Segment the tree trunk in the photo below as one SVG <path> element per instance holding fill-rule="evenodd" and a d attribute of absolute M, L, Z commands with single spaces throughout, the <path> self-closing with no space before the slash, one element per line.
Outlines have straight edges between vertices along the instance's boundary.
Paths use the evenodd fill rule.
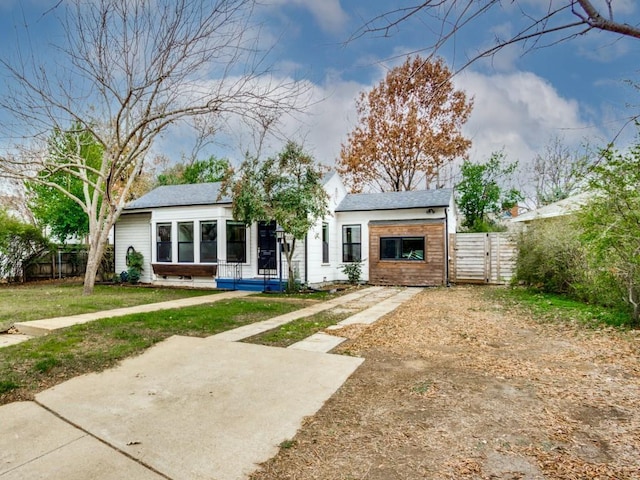
<path fill-rule="evenodd" d="M 90 247 L 88 252 L 86 269 L 83 288 L 83 295 L 91 295 L 93 292 L 98 270 L 99 269 L 108 239 L 109 233 L 114 222 L 115 215 L 109 213 L 109 218 L 104 223 L 95 221 L 90 219 L 90 230 L 89 235 Z"/>
<path fill-rule="evenodd" d="M 288 270 L 287 289 L 290 292 L 295 291 L 296 287 L 295 282 L 295 274 L 293 266 L 293 254 L 295 250 L 295 238 L 293 238 L 290 247 L 288 242 L 285 241 L 285 251 L 287 263 Z"/>

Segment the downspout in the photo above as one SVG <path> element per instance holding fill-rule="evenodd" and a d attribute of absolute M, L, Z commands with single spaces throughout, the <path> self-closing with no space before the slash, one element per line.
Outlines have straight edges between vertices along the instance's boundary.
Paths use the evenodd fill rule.
<path fill-rule="evenodd" d="M 449 224 L 448 217 L 448 207 L 444 207 L 445 219 L 445 251 L 446 249 L 445 256 L 445 283 L 447 287 L 450 287 L 450 274 L 449 269 L 450 261 L 449 254 L 450 256 L 449 247 L 449 241 L 448 222 Z"/>
<path fill-rule="evenodd" d="M 304 243 L 305 247 L 304 252 L 304 273 L 305 271 L 304 280 L 305 278 L 304 284 L 308 286 L 308 234 L 305 235 Z"/>

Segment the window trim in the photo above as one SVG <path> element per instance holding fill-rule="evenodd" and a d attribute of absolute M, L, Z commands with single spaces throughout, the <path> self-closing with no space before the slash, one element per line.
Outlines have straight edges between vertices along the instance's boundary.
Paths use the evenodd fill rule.
<path fill-rule="evenodd" d="M 204 264 L 208 264 L 212 263 L 214 264 L 218 262 L 218 233 L 219 233 L 217 220 L 199 220 L 199 234 L 200 240 L 199 259 L 199 263 Z M 203 240 L 203 224 L 213 224 L 215 229 L 215 240 Z M 203 253 L 205 250 L 202 245 L 210 245 L 208 244 L 214 245 L 215 251 L 215 260 L 203 260 Z"/>
<path fill-rule="evenodd" d="M 342 225 L 342 263 L 357 263 L 362 261 L 362 224 L 348 224 L 346 225 Z M 357 228 L 359 233 L 360 241 L 358 242 L 346 242 L 346 233 L 348 228 Z M 352 257 L 356 257 L 353 254 L 353 247 L 357 245 L 359 246 L 359 254 L 357 259 L 347 260 L 346 252 L 349 250 Z"/>
<path fill-rule="evenodd" d="M 155 249 L 156 259 L 157 263 L 172 263 L 173 255 L 172 234 L 173 236 L 173 226 L 172 222 L 158 222 L 155 229 L 156 241 Z M 168 227 L 168 234 L 169 240 L 160 240 L 159 229 L 162 227 Z M 164 245 L 168 245 L 168 258 L 161 259 L 159 256 L 160 247 Z"/>
<path fill-rule="evenodd" d="M 322 264 L 330 264 L 330 253 L 329 230 L 329 226 L 328 222 L 322 222 L 322 236 L 321 240 L 322 248 Z"/>
<path fill-rule="evenodd" d="M 226 250 L 227 262 L 232 262 L 229 259 L 229 244 L 243 244 L 243 248 L 244 258 L 240 260 L 234 260 L 235 263 L 247 264 L 248 260 L 248 247 L 247 249 L 248 241 L 248 236 L 247 227 L 244 223 L 232 220 L 226 220 L 225 227 L 225 240 Z M 230 225 L 243 227 L 241 228 L 244 233 L 244 238 L 242 242 L 236 241 L 231 242 L 229 238 L 229 234 L 230 230 L 229 227 Z"/>
<path fill-rule="evenodd" d="M 426 236 L 414 235 L 397 235 L 393 236 L 379 236 L 379 261 L 402 262 L 426 262 L 426 251 L 427 241 Z M 383 242 L 391 240 L 399 241 L 400 245 L 396 247 L 396 251 L 401 252 L 401 256 L 405 250 L 404 246 L 404 242 L 408 240 L 422 240 L 422 259 L 418 256 L 413 256 L 410 254 L 414 252 L 412 249 L 408 257 L 396 257 L 392 258 L 388 257 L 383 257 Z"/>
<path fill-rule="evenodd" d="M 178 254 L 178 263 L 195 263 L 195 244 L 194 240 L 195 232 L 195 228 L 194 221 L 181 221 L 177 223 L 177 232 L 178 236 L 177 240 Z M 182 225 L 191 225 L 191 241 L 180 241 L 181 229 Z M 185 245 L 191 245 L 191 252 L 190 259 L 182 259 L 181 251 L 181 247 Z"/>

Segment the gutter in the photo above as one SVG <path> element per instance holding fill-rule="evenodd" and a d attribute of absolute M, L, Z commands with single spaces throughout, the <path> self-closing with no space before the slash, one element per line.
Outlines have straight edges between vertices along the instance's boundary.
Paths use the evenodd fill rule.
<path fill-rule="evenodd" d="M 448 225 L 449 221 L 448 214 L 448 208 L 444 208 L 445 217 L 445 248 L 446 252 L 445 259 L 446 257 L 445 268 L 445 283 L 447 287 L 451 287 L 450 280 L 450 261 L 449 240 Z"/>

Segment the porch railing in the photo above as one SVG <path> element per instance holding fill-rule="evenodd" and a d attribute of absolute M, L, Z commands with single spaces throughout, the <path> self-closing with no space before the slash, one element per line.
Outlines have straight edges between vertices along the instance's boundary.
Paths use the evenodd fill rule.
<path fill-rule="evenodd" d="M 289 276 L 289 271 L 287 261 L 283 260 L 280 266 L 281 274 L 279 273 L 277 264 L 275 258 L 271 258 L 262 271 L 262 273 L 265 292 L 267 288 L 272 280 L 279 280 L 283 283 L 280 286 L 280 290 L 284 290 L 284 285 L 288 282 Z M 293 270 L 295 275 L 298 276 L 299 268 L 299 261 L 293 261 Z"/>
<path fill-rule="evenodd" d="M 235 287 L 238 281 L 242 279 L 242 262 L 228 262 L 219 260 L 218 263 L 217 274 L 217 278 L 226 279 L 233 279 L 233 287 Z"/>

